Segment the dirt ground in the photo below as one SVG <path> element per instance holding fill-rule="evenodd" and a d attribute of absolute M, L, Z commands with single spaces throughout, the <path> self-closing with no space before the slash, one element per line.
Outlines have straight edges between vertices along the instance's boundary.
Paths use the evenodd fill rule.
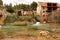
<path fill-rule="evenodd" d="M 35 37 L 16 37 L 14 38 L 5 38 L 1 40 L 37 40 L 37 38 Z"/>
<path fill-rule="evenodd" d="M 48 38 L 36 36 L 31 37 L 33 36 L 28 37 L 26 36 L 20 36 L 8 38 L 0 39 L 3 40 L 60 40 L 60 34 L 56 36 L 58 36 L 58 38 Z"/>

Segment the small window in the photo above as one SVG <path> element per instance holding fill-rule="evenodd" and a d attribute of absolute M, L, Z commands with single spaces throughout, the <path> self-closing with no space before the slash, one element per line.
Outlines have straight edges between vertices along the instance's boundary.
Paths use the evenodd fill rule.
<path fill-rule="evenodd" d="M 58 7 L 53 7 L 53 10 L 56 10 L 57 8 Z"/>
<path fill-rule="evenodd" d="M 53 12 L 51 10 L 47 10 L 46 12 Z"/>
<path fill-rule="evenodd" d="M 53 3 L 53 6 L 57 6 L 57 3 Z"/>
<path fill-rule="evenodd" d="M 52 6 L 52 4 L 51 3 L 47 3 L 48 6 Z"/>

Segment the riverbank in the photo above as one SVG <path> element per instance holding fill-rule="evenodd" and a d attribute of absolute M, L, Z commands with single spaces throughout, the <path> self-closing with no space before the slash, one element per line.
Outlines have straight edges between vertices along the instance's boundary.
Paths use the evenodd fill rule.
<path fill-rule="evenodd" d="M 0 39 L 5 40 L 18 40 L 16 39 L 21 40 L 19 39 L 24 40 L 38 40 L 38 36 L 39 37 L 41 38 L 39 35 L 40 31 L 48 31 L 53 34 L 55 34 L 59 37 L 57 38 L 51 38 L 53 37 L 48 38 L 45 38 L 47 40 L 60 40 L 59 38 L 60 38 L 60 25 L 54 24 L 43 24 L 40 26 L 29 26 L 31 25 L 27 26 L 3 26 L 1 30 L 0 31 Z M 56 28 L 56 32 L 52 29 L 55 29 Z M 42 39 L 43 39 L 43 38 L 42 38 Z"/>

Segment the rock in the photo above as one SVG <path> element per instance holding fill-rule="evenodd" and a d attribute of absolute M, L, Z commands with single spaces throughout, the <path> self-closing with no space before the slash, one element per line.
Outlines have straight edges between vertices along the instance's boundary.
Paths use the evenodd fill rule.
<path fill-rule="evenodd" d="M 7 10 L 6 12 L 5 8 L 1 8 L 0 6 L 0 25 L 3 25 L 5 18 L 6 20 L 7 14 Z"/>
<path fill-rule="evenodd" d="M 41 37 L 50 37 L 50 32 L 46 31 L 42 31 L 39 33 Z"/>
<path fill-rule="evenodd" d="M 57 29 L 52 29 L 53 32 L 57 32 Z"/>
<path fill-rule="evenodd" d="M 58 39 L 58 36 L 54 34 L 51 36 L 56 39 L 57 37 Z"/>
<path fill-rule="evenodd" d="M 39 34 L 40 37 L 44 37 L 49 38 L 51 37 L 56 39 L 57 38 L 59 37 L 55 34 L 53 34 L 47 31 L 41 31 Z"/>

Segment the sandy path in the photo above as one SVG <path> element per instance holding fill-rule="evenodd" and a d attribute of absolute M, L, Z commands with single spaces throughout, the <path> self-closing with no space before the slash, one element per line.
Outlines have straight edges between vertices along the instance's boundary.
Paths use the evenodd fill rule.
<path fill-rule="evenodd" d="M 12 37 L 12 38 L 4 38 L 4 39 L 2 39 L 2 40 L 46 40 L 46 38 L 38 37 L 37 36 L 34 37 L 34 36 L 33 37 L 32 36 L 31 37 L 28 37 L 28 36 L 16 36 L 16 37 Z M 57 35 L 59 37 L 58 39 L 54 39 L 54 40 L 60 40 L 60 34 Z M 1 40 L 1 39 L 0 40 Z M 53 39 L 52 40 L 53 40 Z"/>
<path fill-rule="evenodd" d="M 6 38 L 1 40 L 37 40 L 37 38 L 35 37 L 19 37 L 17 38 Z"/>

